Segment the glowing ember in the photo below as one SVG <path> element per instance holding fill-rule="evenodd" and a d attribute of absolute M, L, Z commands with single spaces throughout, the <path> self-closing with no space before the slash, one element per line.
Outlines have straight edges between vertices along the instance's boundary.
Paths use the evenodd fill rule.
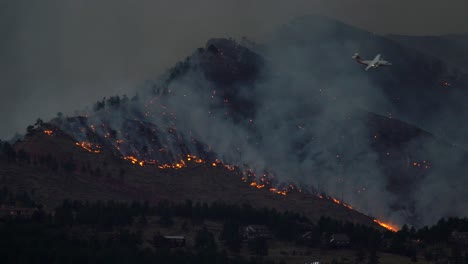
<path fill-rule="evenodd" d="M 48 135 L 51 136 L 53 135 L 53 131 L 51 130 L 44 130 L 43 132 Z"/>
<path fill-rule="evenodd" d="M 177 162 L 173 164 L 163 164 L 158 166 L 158 168 L 163 169 L 181 169 L 185 167 L 187 167 L 186 162 L 184 160 L 180 160 L 180 162 Z"/>
<path fill-rule="evenodd" d="M 77 142 L 74 144 L 81 147 L 89 152 L 94 153 L 100 153 L 101 151 L 100 149 L 101 147 L 92 143 L 82 141 L 84 142 L 80 142 L 82 143 Z"/>
<path fill-rule="evenodd" d="M 129 160 L 130 161 L 134 164 L 136 164 L 138 161 L 135 157 L 131 156 L 127 156 L 129 157 L 124 157 L 125 160 Z"/>
<path fill-rule="evenodd" d="M 223 165 L 225 166 L 225 168 L 231 171 L 232 171 L 236 169 L 232 166 L 228 164 Z"/>
<path fill-rule="evenodd" d="M 123 159 L 128 160 L 133 164 L 137 164 L 141 166 L 144 166 L 145 163 L 147 163 L 147 161 L 139 160 L 133 156 L 126 156 L 128 157 L 123 157 Z M 150 160 L 148 163 L 151 162 Z"/>
<path fill-rule="evenodd" d="M 355 210 L 353 208 L 353 207 L 335 198 L 331 197 L 328 199 L 332 198 L 330 199 L 335 203 L 343 206 L 349 209 Z M 319 195 L 319 198 L 323 199 L 324 197 L 321 195 Z"/>
<path fill-rule="evenodd" d="M 426 161 L 426 160 L 421 161 L 423 162 L 412 162 L 412 165 L 415 167 L 421 167 L 427 169 L 431 168 L 430 167 L 429 163 L 427 162 Z"/>
<path fill-rule="evenodd" d="M 202 159 L 190 154 L 178 162 L 171 164 L 166 164 L 158 165 L 158 169 L 181 169 L 187 167 L 187 162 L 204 163 L 206 162 Z M 270 180 L 275 178 L 273 175 L 264 173 L 260 179 L 260 183 L 255 182 L 250 182 L 249 185 L 258 189 L 263 189 L 270 185 Z M 288 188 L 282 188 L 282 190 L 272 187 L 267 189 L 272 193 L 285 196 L 290 192 L 297 189 L 298 193 L 303 191 L 293 184 L 289 184 Z M 75 144 L 92 153 L 101 153 L 100 146 L 89 142 L 76 142 Z M 155 165 L 159 162 L 155 160 L 139 160 L 133 156 L 127 156 L 122 158 L 129 161 L 133 164 L 137 164 L 143 166 L 147 164 Z M 236 171 L 235 174 L 241 173 L 243 175 L 240 179 L 244 182 L 249 182 L 248 178 L 252 177 L 257 178 L 256 174 L 252 169 L 243 167 L 245 168 L 240 171 Z M 216 167 L 220 165 L 230 171 L 234 171 L 236 168 L 239 169 L 239 166 L 235 166 L 227 164 L 217 159 L 213 162 L 211 162 L 211 166 Z M 399 231 L 397 227 L 374 219 L 373 221 L 390 231 L 395 232 Z M 332 197 L 325 197 L 321 195 L 317 195 L 321 199 L 330 199 L 335 203 L 348 208 L 349 210 L 354 208 L 337 199 Z M 53 135 L 53 130 L 43 130 L 46 135 Z M 423 164 L 414 162 L 413 166 L 427 165 L 425 160 L 421 163 Z M 124 140 L 117 140 L 116 143 L 121 144 Z"/>
<path fill-rule="evenodd" d="M 376 219 L 373 220 L 373 221 L 386 229 L 393 232 L 397 232 L 398 231 L 398 227 L 394 226 L 393 225 L 382 222 Z"/>
<path fill-rule="evenodd" d="M 287 194 L 287 192 L 285 191 L 281 191 L 275 188 L 270 188 L 269 191 L 280 195 L 286 196 Z"/>

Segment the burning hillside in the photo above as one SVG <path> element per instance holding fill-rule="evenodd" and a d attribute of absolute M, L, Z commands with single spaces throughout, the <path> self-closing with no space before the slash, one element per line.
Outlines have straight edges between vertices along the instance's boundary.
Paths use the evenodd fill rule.
<path fill-rule="evenodd" d="M 436 179 L 449 168 L 450 175 L 458 175 L 468 171 L 463 164 L 467 160 L 464 152 L 437 140 L 428 132 L 398 120 L 413 97 L 392 86 L 395 82 L 382 72 L 373 78 L 356 71 L 354 65 L 341 62 L 343 57 L 320 46 L 320 38 L 333 39 L 343 26 L 335 23 L 330 27 L 337 30 L 322 32 L 316 25 L 311 28 L 326 36 L 314 36 L 318 39 L 301 39 L 294 25 L 285 26 L 278 34 L 288 41 L 276 41 L 262 51 L 262 56 L 232 40 L 222 39 L 211 40 L 156 81 L 146 83 L 133 98 L 114 96 L 97 101 L 92 111 L 83 112 L 80 116 L 56 118 L 44 127 L 40 126 L 43 135 L 50 138 L 59 137 L 64 134 L 71 138 L 75 147 L 98 157 L 107 155 L 128 165 L 142 170 L 173 173 L 198 167 L 227 170 L 252 190 L 266 191 L 277 198 L 299 193 L 312 195 L 316 198 L 347 209 L 355 209 L 386 220 L 419 224 L 429 218 L 426 208 L 429 204 L 420 200 L 417 192 L 428 190 Z M 379 39 L 391 55 L 402 49 Z M 367 38 L 367 33 L 354 31 L 337 39 L 356 35 L 360 38 Z M 437 77 L 436 69 L 422 71 L 418 78 L 429 73 Z M 412 65 L 422 65 L 424 60 L 413 56 Z M 430 80 L 419 83 L 411 82 L 417 89 L 428 84 Z M 450 160 L 440 160 L 440 152 L 446 157 L 458 157 Z M 434 105 L 432 101 L 423 105 L 424 109 Z M 370 109 L 383 115 L 374 114 L 361 109 Z M 316 61 L 330 62 L 317 67 Z M 389 225 L 376 221 L 383 226 L 390 229 Z"/>
<path fill-rule="evenodd" d="M 203 202 L 224 201 L 236 204 L 247 203 L 259 208 L 266 207 L 284 211 L 292 211 L 301 212 L 315 220 L 322 215 L 375 227 L 373 219 L 332 201 L 330 197 L 321 199 L 316 195 L 300 189 L 293 184 L 274 185 L 266 176 L 258 177 L 247 167 L 227 164 L 219 160 L 208 161 L 193 155 L 188 155 L 176 163 L 159 165 L 134 163 L 122 157 L 118 159 L 109 150 L 102 148 L 99 154 L 76 145 L 74 140 L 56 128 L 47 127 L 55 132 L 51 136 L 38 129 L 34 131 L 24 140 L 15 145 L 18 152 L 25 153 L 28 160 L 18 157 L 17 163 L 2 163 L 0 172 L 5 176 L 3 180 L 9 187 L 18 191 L 32 193 L 35 200 L 49 207 L 55 206 L 64 199 L 97 200 L 110 199 L 130 201 L 135 200 L 148 200 L 151 204 L 166 199 L 176 202 L 183 202 L 187 199 Z M 8 171 L 16 172 L 3 174 L 4 168 Z"/>
<path fill-rule="evenodd" d="M 242 166 L 229 164 L 218 159 L 210 160 L 204 159 L 195 155 L 187 154 L 180 159 L 171 163 L 163 163 L 159 161 L 151 160 L 140 160 L 132 156 L 120 156 L 121 160 L 128 161 L 128 165 L 135 167 L 144 167 L 148 168 L 151 174 L 159 174 L 163 171 L 181 171 L 192 170 L 201 166 L 207 169 L 220 170 L 230 175 L 230 179 L 240 183 L 244 183 L 244 187 L 251 188 L 257 191 L 266 192 L 281 196 L 290 196 L 294 197 L 298 194 L 312 195 L 311 199 L 318 198 L 328 203 L 334 203 L 345 210 L 348 209 L 354 210 L 351 206 L 335 198 L 325 195 L 317 195 L 309 189 L 303 191 L 301 187 L 292 182 L 289 183 L 278 181 L 273 174 L 265 171 L 263 174 L 259 175 L 252 169 L 245 165 Z M 67 162 L 74 165 L 67 169 L 69 172 L 82 174 L 85 170 L 79 168 L 84 168 L 85 164 L 89 164 L 88 159 L 108 164 L 108 160 L 117 152 L 104 148 L 106 142 L 95 135 L 93 137 L 94 141 L 99 141 L 102 145 L 90 143 L 85 141 L 73 143 L 73 139 L 61 131 L 61 129 L 47 123 L 43 123 L 27 137 L 27 140 L 17 143 L 16 148 L 23 151 L 26 150 L 30 154 L 31 160 L 42 160 L 41 156 L 46 155 L 41 150 L 45 148 L 39 146 L 46 144 L 59 147 L 56 152 L 47 154 L 49 160 L 58 158 L 60 163 Z M 96 125 L 91 125 L 90 130 L 96 133 Z M 80 149 L 89 156 L 78 154 Z M 88 130 L 84 128 L 77 130 L 81 132 Z M 122 165 L 117 165 L 114 169 L 118 169 Z M 53 148 L 49 145 L 48 149 L 52 150 Z M 84 118 L 78 118 L 83 122 Z M 386 228 L 388 226 L 380 225 Z"/>

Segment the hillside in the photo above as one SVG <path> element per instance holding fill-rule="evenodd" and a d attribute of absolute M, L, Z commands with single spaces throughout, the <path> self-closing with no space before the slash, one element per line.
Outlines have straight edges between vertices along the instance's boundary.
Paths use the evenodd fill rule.
<path fill-rule="evenodd" d="M 179 169 L 161 169 L 153 165 L 141 166 L 114 156 L 105 150 L 100 153 L 92 153 L 75 144 L 73 140 L 56 129 L 51 136 L 39 129 L 22 141 L 16 144 L 16 149 L 26 151 L 29 161 L 22 159 L 19 164 L 3 160 L 0 175 L 2 175 L 1 184 L 20 192 L 25 191 L 32 194 L 33 198 L 47 207 L 52 208 L 62 203 L 64 199 L 97 201 L 102 200 L 130 201 L 137 200 L 148 200 L 152 205 L 162 200 L 169 200 L 175 203 L 181 203 L 188 199 L 194 201 L 210 203 L 215 201 L 233 204 L 249 204 L 257 208 L 275 208 L 280 211 L 291 211 L 301 213 L 313 220 L 317 220 L 322 216 L 328 216 L 337 219 L 378 227 L 372 218 L 327 199 L 321 199 L 315 195 L 292 191 L 285 195 L 273 193 L 266 188 L 258 189 L 243 181 L 237 171 L 230 170 L 220 164 L 216 166 L 207 162 L 198 162 L 185 159 L 186 167 Z M 73 169 L 67 169 L 66 163 L 73 163 Z M 58 164 L 55 169 L 50 169 L 51 164 Z"/>

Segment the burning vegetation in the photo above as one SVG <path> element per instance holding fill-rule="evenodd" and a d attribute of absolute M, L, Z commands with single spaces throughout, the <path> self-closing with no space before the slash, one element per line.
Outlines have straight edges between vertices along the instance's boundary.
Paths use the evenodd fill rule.
<path fill-rule="evenodd" d="M 394 225 L 387 223 L 385 223 L 376 219 L 373 220 L 373 221 L 386 229 L 393 232 L 398 232 L 398 227 L 397 227 Z"/>
<path fill-rule="evenodd" d="M 257 174 L 250 168 L 246 167 L 242 169 L 237 165 L 226 164 L 218 159 L 209 162 L 195 155 L 187 154 L 185 157 L 176 162 L 170 163 L 158 164 L 159 162 L 155 160 L 141 160 L 133 156 L 126 156 L 122 158 L 131 162 L 132 164 L 141 166 L 150 165 L 157 166 L 158 169 L 180 169 L 187 168 L 190 163 L 199 164 L 207 164 L 212 167 L 222 167 L 229 171 L 234 172 L 235 175 L 242 175 L 241 180 L 253 188 L 260 190 L 261 189 L 265 189 L 272 193 L 283 196 L 285 196 L 292 191 L 301 192 L 303 191 L 292 183 L 286 186 L 280 187 L 281 185 L 274 187 L 272 183 L 275 179 L 274 175 L 267 173 L 263 173 L 261 177 L 257 180 Z M 101 153 L 101 148 L 99 145 L 84 141 L 74 143 L 91 153 Z M 336 204 L 340 205 L 354 211 L 353 207 L 331 196 L 317 195 L 317 198 L 329 200 Z M 373 221 L 388 230 L 396 233 L 399 229 L 396 226 L 374 219 Z M 420 163 L 413 163 L 414 166 Z M 426 163 L 424 160 L 422 164 Z"/>
<path fill-rule="evenodd" d="M 101 151 L 101 147 L 98 145 L 88 142 L 83 141 L 81 142 L 76 142 L 75 145 L 79 146 L 84 149 L 91 153 L 100 153 Z"/>
<path fill-rule="evenodd" d="M 43 132 L 47 135 L 52 136 L 54 134 L 53 130 L 43 130 Z"/>

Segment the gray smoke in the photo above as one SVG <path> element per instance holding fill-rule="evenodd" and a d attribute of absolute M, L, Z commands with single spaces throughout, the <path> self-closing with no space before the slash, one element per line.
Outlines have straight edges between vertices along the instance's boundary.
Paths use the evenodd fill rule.
<path fill-rule="evenodd" d="M 466 18 L 467 2 L 463 0 L 452 0 L 449 5 L 443 2 L 433 0 L 403 1 L 385 1 L 363 0 L 358 2 L 337 0 L 295 0 L 291 1 L 269 0 L 248 1 L 244 0 L 154 1 L 143 0 L 132 2 L 121 0 L 84 1 L 58 0 L 27 1 L 23 0 L 1 0 L 0 5 L 0 31 L 2 35 L 0 46 L 0 83 L 2 94 L 0 98 L 0 117 L 3 123 L 0 132 L 0 138 L 8 138 L 16 132 L 23 132 L 27 125 L 33 124 L 38 117 L 48 119 L 60 112 L 71 114 L 90 102 L 111 94 L 133 93 L 133 87 L 142 80 L 152 78 L 183 57 L 212 37 L 249 37 L 258 38 L 295 16 L 312 13 L 326 14 L 362 28 L 381 33 L 392 33 L 418 35 L 457 32 L 468 32 L 468 22 Z"/>
<path fill-rule="evenodd" d="M 177 129 L 190 133 L 211 147 L 223 161 L 234 164 L 246 164 L 255 169 L 259 176 L 264 170 L 272 171 L 279 181 L 311 186 L 315 189 L 343 200 L 357 209 L 374 216 L 397 222 L 403 221 L 403 216 L 388 209 L 394 198 L 385 188 L 385 179 L 377 165 L 378 155 L 371 149 L 368 131 L 363 122 L 357 122 L 355 117 L 361 115 L 364 109 L 373 109 L 385 102 L 384 96 L 376 89 L 370 85 L 365 75 L 359 74 L 357 67 L 349 67 L 348 59 L 335 58 L 334 47 L 324 45 L 322 53 L 326 53 L 331 62 L 341 61 L 342 65 L 334 65 L 342 70 L 333 72 L 335 76 L 325 81 L 319 75 L 326 72 L 327 60 L 318 62 L 308 55 L 312 52 L 296 47 L 289 47 L 280 42 L 271 42 L 276 44 L 263 51 L 268 63 L 268 68 L 259 82 L 252 86 L 240 86 L 234 87 L 242 92 L 241 96 L 245 96 L 255 101 L 256 110 L 254 115 L 238 122 L 226 117 L 225 111 L 213 111 L 208 100 L 222 100 L 212 90 L 213 85 L 198 74 L 190 74 L 169 84 L 169 89 L 174 94 L 168 101 L 168 107 L 177 114 Z M 205 87 L 205 89 L 197 89 L 193 87 Z M 348 44 L 352 49 L 355 43 Z"/>
<path fill-rule="evenodd" d="M 207 101 L 218 100 L 212 91 L 217 88 L 198 74 L 190 74 L 169 84 L 169 88 L 175 95 L 168 100 L 168 105 L 178 116 L 178 130 L 187 131 L 211 147 L 224 161 L 236 164 L 248 164 L 260 174 L 265 170 L 272 171 L 280 181 L 305 184 L 343 200 L 362 212 L 396 223 L 429 224 L 444 216 L 464 216 L 467 208 L 463 202 L 464 192 L 462 188 L 466 173 L 463 169 L 466 158 L 463 151 L 441 141 L 437 141 L 432 137 L 419 137 L 406 144 L 412 153 L 399 153 L 407 156 L 403 162 L 410 173 L 406 173 L 403 180 L 400 175 L 392 175 L 404 184 L 399 190 L 389 190 L 388 174 L 383 173 L 378 154 L 371 146 L 371 136 L 366 125 L 358 120 L 365 110 L 385 115 L 392 112 L 394 107 L 379 87 L 369 81 L 369 77 L 346 56 L 352 53 L 360 45 L 350 40 L 344 44 L 345 50 L 334 42 L 315 44 L 313 52 L 308 45 L 294 45 L 296 39 L 272 39 L 261 52 L 266 59 L 268 66 L 261 78 L 254 86 L 236 86 L 242 95 L 255 101 L 256 108 L 255 115 L 238 122 L 226 117 L 224 112 L 215 112 Z M 316 28 L 322 30 L 323 34 L 308 36 L 296 40 L 313 43 L 327 33 L 327 24 L 317 24 Z M 422 171 L 411 167 L 417 157 L 433 163 Z M 449 111 L 448 107 L 424 122 L 427 127 Z M 460 119 L 444 118 L 451 126 Z M 388 150 L 390 154 L 401 150 Z M 199 90 L 193 87 L 206 87 Z M 409 119 L 406 115 L 401 119 Z"/>
<path fill-rule="evenodd" d="M 240 119 L 231 118 L 229 109 L 212 107 L 222 100 L 219 92 L 223 87 L 216 87 L 199 72 L 194 71 L 168 83 L 148 83 L 145 87 L 167 88 L 172 93 L 164 97 L 139 91 L 140 103 L 133 103 L 122 111 L 102 110 L 93 115 L 91 110 L 80 114 L 92 115 L 85 125 L 94 125 L 99 136 L 104 139 L 111 128 L 116 131 L 116 139 L 124 139 L 129 142 L 128 148 L 120 150 L 123 155 L 134 155 L 154 141 L 138 137 L 137 123 L 149 120 L 157 126 L 159 137 L 168 128 L 175 127 L 178 132 L 201 141 L 216 153 L 221 160 L 234 164 L 247 164 L 261 174 L 266 170 L 273 172 L 278 180 L 311 186 L 316 190 L 325 192 L 370 215 L 397 223 L 408 221 L 407 209 L 395 209 L 394 204 L 402 198 L 387 189 L 387 180 L 379 165 L 379 157 L 370 145 L 371 139 L 366 126 L 358 121 L 362 111 L 370 111 L 386 115 L 394 108 L 380 89 L 371 82 L 369 76 L 349 57 L 362 46 L 351 39 L 339 44 L 324 42 L 320 39 L 330 31 L 329 24 L 315 24 L 316 35 L 291 34 L 291 38 L 273 36 L 265 41 L 267 47 L 258 50 L 264 55 L 267 66 L 258 81 L 253 84 L 241 84 L 229 88 L 238 90 L 237 96 L 255 102 L 255 112 Z M 24 92 L 31 98 L 18 107 L 41 109 L 46 112 L 31 112 L 46 119 L 48 113 L 79 108 L 77 104 L 114 93 L 130 92 L 129 86 L 151 74 L 148 69 L 161 70 L 176 59 L 160 53 L 138 53 L 156 48 L 162 39 L 150 33 L 154 28 L 143 20 L 128 19 L 139 15 L 143 9 L 121 2 L 118 9 L 109 11 L 103 3 L 96 10 L 107 10 L 115 16 L 98 12 L 89 14 L 89 9 L 76 3 L 66 2 L 65 13 L 59 12 L 53 14 L 69 15 L 78 7 L 88 11 L 89 19 L 83 22 L 76 16 L 64 19 L 67 23 L 55 23 L 61 18 L 53 16 L 36 24 L 41 30 L 53 25 L 59 28 L 41 33 L 58 38 L 51 47 L 47 41 L 37 42 L 21 41 L 21 59 L 17 61 L 26 69 L 23 76 L 12 76 L 14 81 L 24 79 Z M 444 215 L 464 215 L 466 207 L 463 203 L 463 176 L 456 169 L 464 160 L 462 154 L 455 155 L 439 145 L 432 145 L 423 138 L 422 142 L 412 142 L 430 159 L 446 165 L 433 168 L 407 195 L 408 203 L 414 203 L 414 212 L 422 218 L 419 223 L 430 223 Z M 214 7 L 214 15 L 207 22 L 213 30 L 205 35 L 186 36 L 187 28 L 179 25 L 174 32 L 178 37 L 171 40 L 185 44 L 175 53 L 180 54 L 192 49 L 192 44 L 213 36 L 226 34 L 224 28 L 211 25 L 214 18 L 222 17 Z M 44 97 L 43 91 L 29 92 L 26 88 L 32 86 L 47 87 L 48 100 L 38 101 L 41 107 L 27 103 Z M 91 140 L 88 131 L 78 132 L 81 124 L 67 129 L 79 140 Z M 176 155 L 177 137 L 166 136 L 167 147 Z M 231 24 L 229 28 L 241 35 L 240 30 L 252 24 L 252 20 L 245 20 L 243 25 Z M 457 113 L 441 111 L 441 115 L 431 119 L 436 124 L 439 119 L 455 122 L 444 117 Z M 91 81 L 80 83 L 80 70 L 85 75 L 91 72 L 95 74 Z M 64 97 L 63 86 L 74 85 L 72 97 Z M 51 85 L 47 78 L 56 74 L 64 79 Z M 77 65 L 78 72 L 64 71 L 72 64 Z M 148 109 L 146 104 L 154 98 L 157 107 Z M 109 84 L 102 81 L 107 79 L 119 80 L 119 75 L 127 77 Z M 122 32 L 109 31 L 116 22 Z M 31 27 L 24 30 L 31 39 L 40 36 L 30 35 Z M 102 17 L 110 17 L 106 24 L 100 24 Z M 100 62 L 89 67 L 96 55 Z M 35 9 L 23 15 L 34 17 Z M 196 147 L 188 146 L 190 152 L 196 153 Z M 42 62 L 53 65 L 42 69 Z M 465 129 L 454 131 L 462 136 Z M 109 90 L 97 89 L 101 87 L 113 88 Z M 442 151 L 451 155 L 437 155 Z M 285 25 L 285 30 L 296 30 Z M 183 17 L 191 13 L 184 10 Z M 319 41 L 320 45 L 307 45 Z M 140 68 L 131 66 L 146 64 Z M 427 120 L 427 128 L 433 127 Z M 261 19 L 252 15 L 254 21 Z M 45 8 L 38 4 L 39 11 Z M 72 60 L 65 59 L 74 54 Z M 30 20 L 28 27 L 34 24 Z M 143 114 L 149 111 L 149 117 Z"/>

